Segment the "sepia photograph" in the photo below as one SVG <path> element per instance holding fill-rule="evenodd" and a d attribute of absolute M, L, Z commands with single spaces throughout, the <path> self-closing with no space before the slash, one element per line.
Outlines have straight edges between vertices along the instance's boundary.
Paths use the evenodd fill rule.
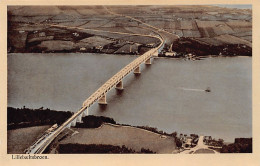
<path fill-rule="evenodd" d="M 252 123 L 252 5 L 222 5 L 125 5 L 39 6 L 27 6 L 7 5 L 7 154 L 16 154 L 12 157 L 19 159 L 22 154 L 187 154 L 252 153 L 253 146 Z"/>

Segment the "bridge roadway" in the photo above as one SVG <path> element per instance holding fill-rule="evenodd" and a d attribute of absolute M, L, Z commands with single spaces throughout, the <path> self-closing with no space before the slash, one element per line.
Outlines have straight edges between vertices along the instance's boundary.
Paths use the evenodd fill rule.
<path fill-rule="evenodd" d="M 79 27 L 69 27 L 61 25 L 51 24 L 44 24 L 54 27 L 73 29 L 86 30 L 98 31 L 103 32 L 113 33 L 127 35 L 150 37 L 156 38 L 160 40 L 160 45 L 155 48 L 153 48 L 137 58 L 130 63 L 113 76 L 106 82 L 88 98 L 84 101 L 82 106 L 80 110 L 74 114 L 60 126 L 44 140 L 37 146 L 38 148 L 37 149 L 33 149 L 30 153 L 39 154 L 43 153 L 43 152 L 54 139 L 66 128 L 77 125 L 76 124 L 76 122 L 81 122 L 82 117 L 86 116 L 88 113 L 88 109 L 92 104 L 98 100 L 103 100 L 104 104 L 106 103 L 106 94 L 109 90 L 115 86 L 120 85 L 122 85 L 122 79 L 127 75 L 134 70 L 134 73 L 140 73 L 139 68 L 142 63 L 150 64 L 150 58 L 154 55 L 158 55 L 158 51 L 164 45 L 164 41 L 158 32 L 158 36 L 147 35 L 139 34 L 135 34 L 119 32 L 114 32 L 99 30 L 88 29 Z"/>

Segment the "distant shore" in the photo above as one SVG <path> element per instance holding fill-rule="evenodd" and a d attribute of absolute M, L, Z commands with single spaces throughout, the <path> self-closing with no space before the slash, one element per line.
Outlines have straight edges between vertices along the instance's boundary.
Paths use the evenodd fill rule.
<path fill-rule="evenodd" d="M 141 55 L 150 49 L 159 45 L 160 41 L 148 35 L 156 36 L 153 29 L 146 25 L 149 25 L 158 28 L 158 32 L 165 40 L 163 50 L 160 51 L 162 56 L 168 56 L 175 52 L 174 56 L 181 57 L 190 54 L 197 57 L 201 56 L 214 55 L 235 56 L 239 55 L 246 56 L 252 56 L 252 9 L 236 9 L 205 5 L 196 6 L 191 5 L 185 6 L 180 6 L 115 6 L 106 7 L 96 6 L 80 7 L 76 6 L 66 8 L 57 6 L 47 7 L 43 10 L 38 7 L 23 7 L 19 8 L 13 7 L 8 7 L 8 53 L 90 53 Z M 123 17 L 117 18 L 112 13 L 126 15 L 131 11 L 131 17 L 137 18 L 145 23 L 143 23 Z M 132 36 L 129 34 L 141 34 L 147 36 Z M 117 35 L 113 32 L 122 33 Z"/>
<path fill-rule="evenodd" d="M 190 56 L 196 59 L 203 57 L 205 58 L 211 55 L 222 57 L 250 56 L 251 58 L 252 54 L 252 48 L 246 44 L 229 44 L 209 45 L 194 39 L 190 38 L 181 38 L 172 44 L 171 50 L 166 49 L 166 48 L 161 51 L 158 56 L 160 57 L 175 58 L 186 58 Z M 7 53 L 90 53 L 101 54 L 136 55 L 140 55 L 154 47 L 144 45 L 140 47 L 139 45 L 134 52 L 127 50 L 130 48 L 126 46 L 125 50 L 119 51 L 115 51 L 119 48 L 112 48 L 112 45 L 108 50 L 106 47 L 98 49 L 94 47 L 90 47 L 85 49 L 75 48 L 66 48 L 72 43 L 65 43 L 61 41 L 52 41 L 47 44 L 51 47 L 55 45 L 55 48 L 51 48 L 47 50 L 44 48 L 39 48 L 30 50 L 26 50 L 30 47 L 26 47 L 19 51 L 12 50 L 11 47 Z"/>

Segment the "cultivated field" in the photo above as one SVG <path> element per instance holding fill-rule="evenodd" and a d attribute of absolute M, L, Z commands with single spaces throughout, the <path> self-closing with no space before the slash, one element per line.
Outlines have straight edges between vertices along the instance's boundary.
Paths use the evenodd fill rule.
<path fill-rule="evenodd" d="M 125 145 L 128 148 L 130 148 L 136 151 L 141 151 L 141 148 L 149 149 L 157 153 L 176 153 L 176 145 L 175 141 L 173 137 L 163 136 L 159 134 L 151 132 L 146 130 L 133 127 L 112 125 L 108 124 L 105 124 L 100 127 L 95 129 L 76 128 L 77 133 L 68 137 L 61 141 L 60 144 L 70 144 L 68 143 L 77 144 L 99 144 L 108 145 L 121 146 Z"/>
<path fill-rule="evenodd" d="M 146 44 L 156 46 L 157 41 L 148 37 L 142 37 L 111 33 L 110 32 L 136 33 L 149 35 L 150 34 L 155 35 L 154 30 L 146 25 L 128 18 L 111 14 L 109 11 L 124 15 L 127 15 L 138 19 L 150 25 L 169 32 L 170 33 L 159 32 L 166 40 L 164 51 L 168 51 L 172 43 L 178 42 L 176 36 L 202 41 L 208 46 L 223 45 L 235 45 L 239 44 L 251 47 L 252 37 L 252 11 L 248 9 L 234 9 L 203 5 L 191 6 L 183 6 L 179 5 L 177 6 L 77 6 L 49 6 L 43 7 L 21 6 L 14 6 L 8 7 L 8 52 L 96 52 L 122 54 L 126 48 L 125 44 L 130 42 L 138 45 L 137 51 L 126 52 L 130 54 L 138 54 L 150 46 Z M 50 28 L 51 24 L 62 25 L 68 28 Z M 89 41 L 93 41 L 93 44 L 86 43 L 82 43 L 82 40 Z M 117 45 L 122 42 L 121 46 L 121 50 Z M 68 27 L 78 27 L 82 29 L 70 28 Z M 95 40 L 92 36 L 98 36 Z M 61 35 L 62 30 L 66 32 Z M 188 53 L 186 49 L 184 52 Z"/>

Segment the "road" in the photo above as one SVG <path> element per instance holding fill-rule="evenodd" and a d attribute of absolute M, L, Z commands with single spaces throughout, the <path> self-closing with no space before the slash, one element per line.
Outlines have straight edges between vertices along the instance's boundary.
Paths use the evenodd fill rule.
<path fill-rule="evenodd" d="M 185 154 L 189 154 L 204 153 L 218 153 L 217 151 L 210 149 L 209 149 L 208 145 L 205 145 L 203 141 L 204 140 L 204 136 L 200 136 L 197 144 L 195 147 L 188 150 L 186 150 L 180 153 Z"/>

